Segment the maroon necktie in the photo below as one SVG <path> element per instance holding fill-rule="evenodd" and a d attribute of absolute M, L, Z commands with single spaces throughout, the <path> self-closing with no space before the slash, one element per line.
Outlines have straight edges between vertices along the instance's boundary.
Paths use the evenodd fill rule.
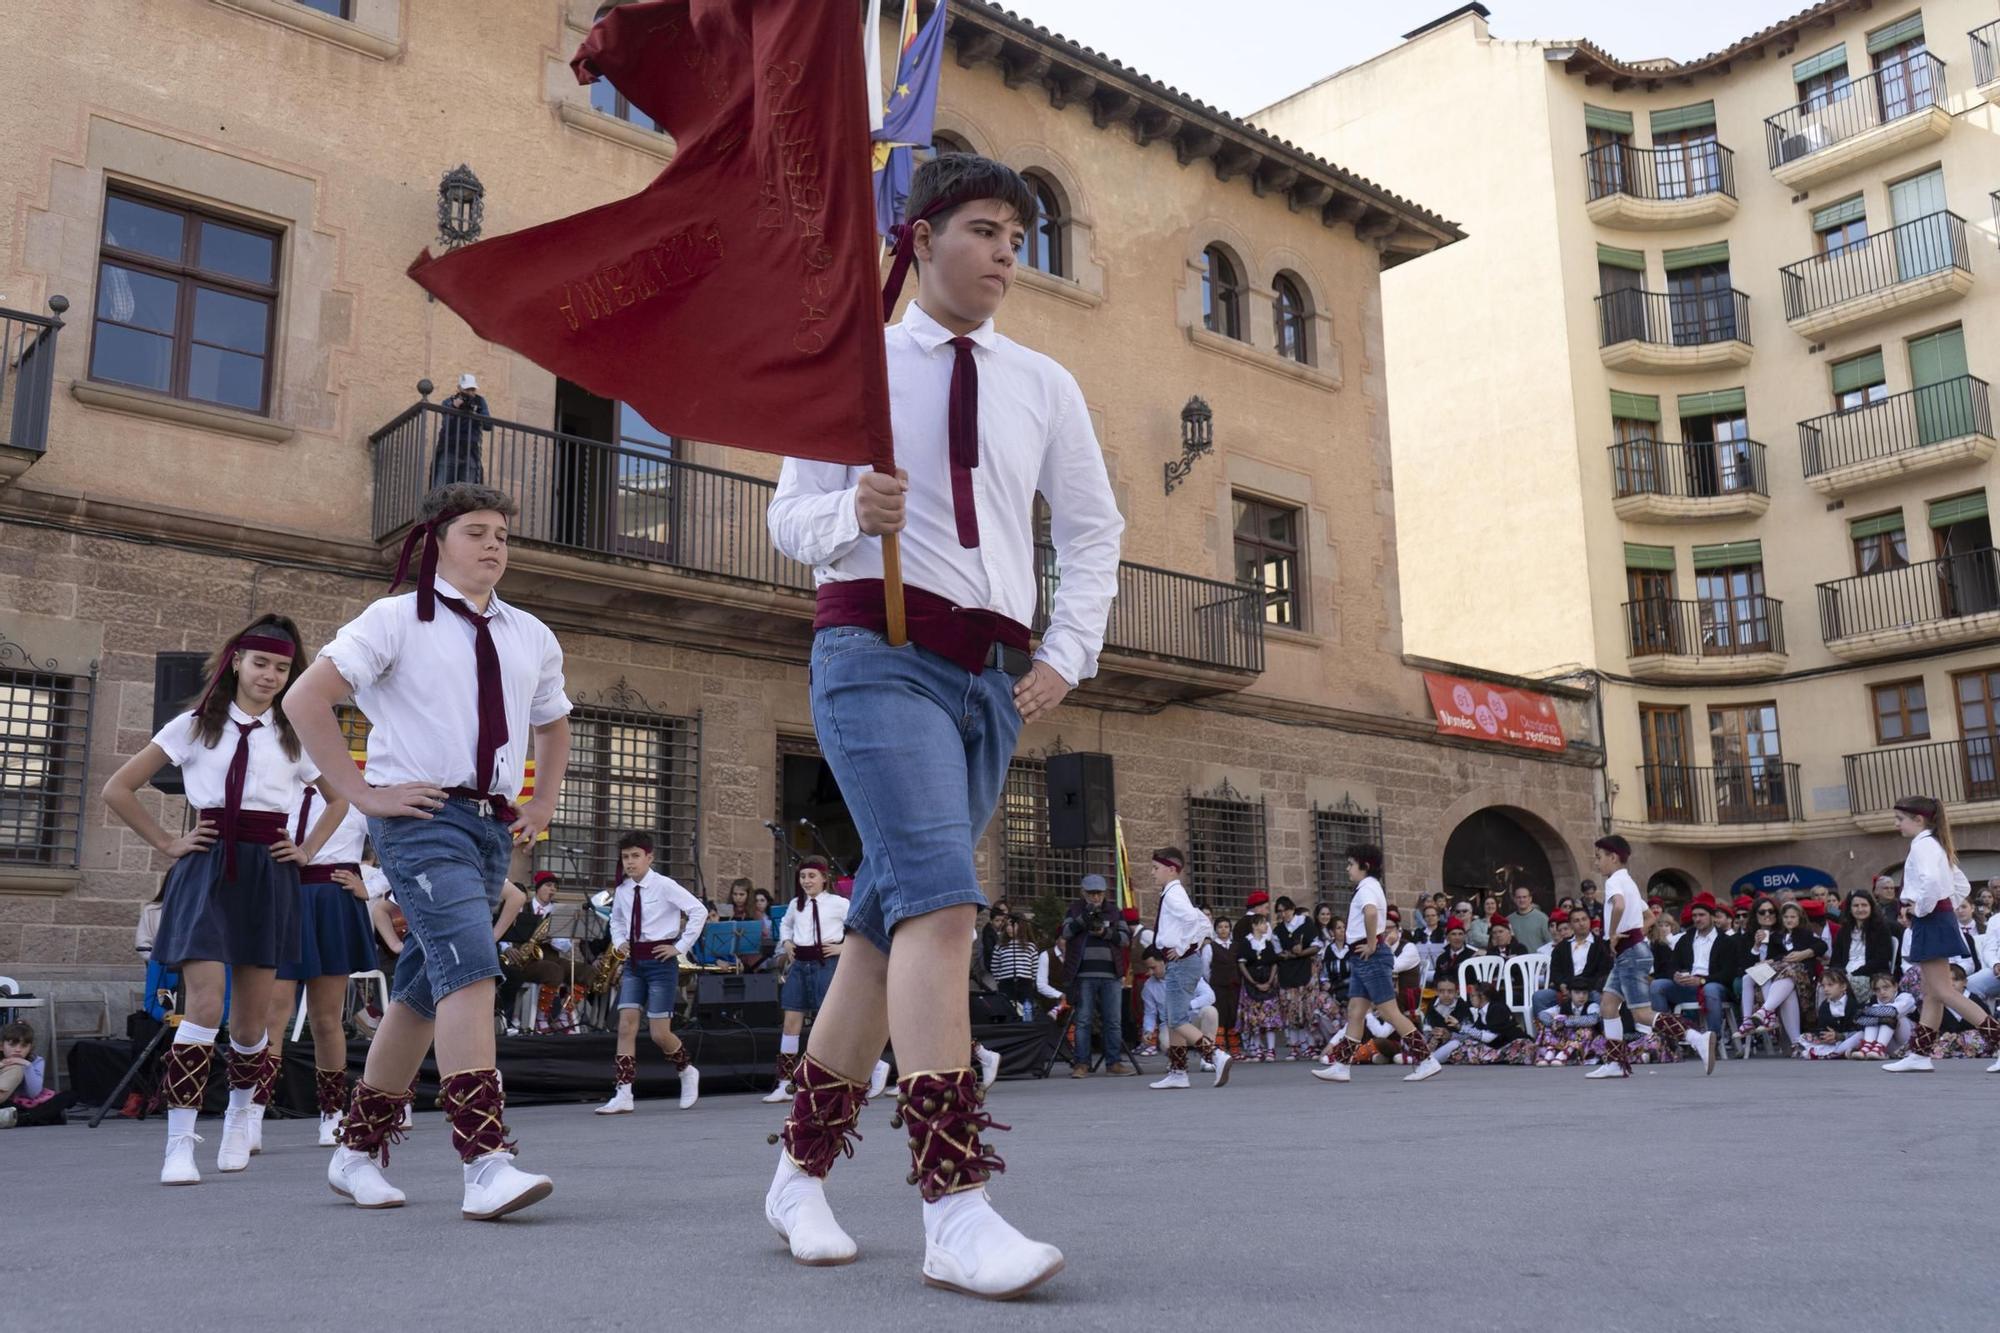
<path fill-rule="evenodd" d="M 948 424 L 948 448 L 951 470 L 953 507 L 959 541 L 963 548 L 976 548 L 980 543 L 974 496 L 972 471 L 979 463 L 978 418 L 978 379 L 973 340 L 958 335 L 948 340 L 955 353 L 949 393 Z"/>
<path fill-rule="evenodd" d="M 811 907 L 816 947 L 823 947 L 825 943 L 823 935 L 817 901 L 817 894 L 808 899 Z"/>
<path fill-rule="evenodd" d="M 292 839 L 295 845 L 302 846 L 309 830 L 309 814 L 316 791 L 309 786 L 305 788 L 300 809 L 296 833 Z"/>
<path fill-rule="evenodd" d="M 641 939 L 643 895 L 642 886 L 635 882 L 634 888 L 629 947 L 631 951 L 636 951 Z"/>
<path fill-rule="evenodd" d="M 475 786 L 482 793 L 491 793 L 497 753 L 509 741 L 500 663 L 490 628 L 491 617 L 478 614 L 461 598 L 440 595 L 437 599 L 474 627 L 477 683 L 478 728 L 476 745 Z"/>
<path fill-rule="evenodd" d="M 233 723 L 239 729 L 239 738 L 226 773 L 224 804 L 219 834 L 225 845 L 224 863 L 225 875 L 233 879 L 237 869 L 236 846 L 237 819 L 240 812 L 250 759 L 250 733 L 263 725 L 260 719 L 245 723 Z"/>

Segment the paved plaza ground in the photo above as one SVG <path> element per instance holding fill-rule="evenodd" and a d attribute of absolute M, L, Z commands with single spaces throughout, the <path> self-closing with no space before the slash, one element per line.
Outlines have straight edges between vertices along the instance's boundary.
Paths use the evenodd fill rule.
<path fill-rule="evenodd" d="M 921 1234 L 905 1153 L 884 1101 L 865 1112 L 859 1157 L 836 1168 L 830 1196 L 863 1250 L 855 1266 L 815 1271 L 794 1266 L 760 1216 L 782 1110 L 742 1095 L 709 1097 L 691 1111 L 647 1101 L 634 1116 L 600 1119 L 581 1106 L 525 1108 L 509 1116 L 527 1166 L 555 1176 L 552 1199 L 498 1225 L 458 1219 L 459 1172 L 440 1116 L 421 1113 L 390 1174 L 412 1199 L 403 1210 L 361 1213 L 330 1194 L 311 1122 L 273 1122 L 249 1172 L 225 1178 L 211 1171 L 220 1122 L 202 1122 L 201 1187 L 158 1187 L 162 1122 L 0 1132 L 0 1228 L 10 1260 L 0 1328 L 211 1327 L 462 1329 L 936 1329 L 967 1321 L 1019 1329 L 1268 1328 L 1570 1330 L 1959 1330 L 2000 1326 L 2000 1272 L 1984 1239 L 2000 1173 L 1984 1143 L 2000 1104 L 2000 1078 L 1962 1060 L 1931 1076 L 1888 1076 L 1872 1066 L 1762 1061 L 1724 1064 L 1711 1079 L 1689 1065 L 1638 1073 L 1628 1083 L 1586 1083 L 1575 1070 L 1462 1069 L 1407 1087 L 1390 1068 L 1362 1069 L 1346 1088 L 1317 1084 L 1300 1064 L 1243 1068 L 1226 1088 L 1152 1093 L 1142 1080 L 1004 1081 L 991 1094 L 1010 1168 L 994 1192 L 1010 1219 L 1067 1251 L 1068 1270 L 1028 1300 L 993 1308 L 920 1286 Z M 1943 1200 L 1964 1257 L 1921 1228 L 1919 1201 Z"/>

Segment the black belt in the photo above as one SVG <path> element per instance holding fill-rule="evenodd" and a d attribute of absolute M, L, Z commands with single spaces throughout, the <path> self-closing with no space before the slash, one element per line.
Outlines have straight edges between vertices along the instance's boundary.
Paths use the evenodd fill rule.
<path fill-rule="evenodd" d="M 996 640 L 989 650 L 982 664 L 985 669 L 996 669 L 1012 677 L 1018 678 L 1026 675 L 1033 665 L 1033 658 L 1029 653 Z"/>

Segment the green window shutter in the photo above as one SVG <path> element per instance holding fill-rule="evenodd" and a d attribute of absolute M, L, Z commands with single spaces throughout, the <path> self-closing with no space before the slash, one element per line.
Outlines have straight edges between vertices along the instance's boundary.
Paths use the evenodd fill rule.
<path fill-rule="evenodd" d="M 1634 124 L 1632 115 L 1628 112 L 1613 110 L 1586 105 L 1585 112 L 1586 127 L 1629 135 L 1633 132 Z"/>
<path fill-rule="evenodd" d="M 1650 128 L 1653 135 L 1715 125 L 1714 104 L 1712 100 L 1688 106 L 1652 112 L 1650 116 Z"/>
<path fill-rule="evenodd" d="M 1868 34 L 1866 49 L 1872 55 L 1900 45 L 1908 41 L 1922 38 L 1924 31 L 1920 12 Z"/>
<path fill-rule="evenodd" d="M 1643 251 L 1617 248 L 1600 243 L 1597 248 L 1598 264 L 1644 272 L 1645 267 L 1645 259 Z"/>
<path fill-rule="evenodd" d="M 1674 552 L 1672 547 L 1650 546 L 1627 542 L 1624 549 L 1627 569 L 1637 569 L 1673 572 L 1675 566 Z"/>
<path fill-rule="evenodd" d="M 1884 359 L 1880 349 L 1872 352 L 1832 364 L 1831 371 L 1833 392 L 1843 394 L 1885 382 Z"/>
<path fill-rule="evenodd" d="M 1811 229 L 1815 232 L 1825 231 L 1865 218 L 1865 205 L 1862 195 L 1856 195 L 1850 198 L 1815 211 L 1811 218 Z"/>
<path fill-rule="evenodd" d="M 1894 512 L 1850 521 L 1850 537 L 1855 541 L 1904 530 L 1905 526 L 1902 514 L 1900 510 Z"/>
<path fill-rule="evenodd" d="M 1914 387 L 1922 388 L 1969 374 L 1962 328 L 1954 327 L 1909 340 L 1907 345 Z"/>
<path fill-rule="evenodd" d="M 1691 267 L 1728 262 L 1729 256 L 1728 244 L 1725 240 L 1704 245 L 1665 251 L 1663 255 L 1664 267 L 1669 272 Z"/>
<path fill-rule="evenodd" d="M 1762 564 L 1761 543 L 1758 539 L 1707 546 L 1697 546 L 1693 548 L 1693 564 L 1697 571 L 1715 568 Z"/>
<path fill-rule="evenodd" d="M 1848 64 L 1844 43 L 1795 63 L 1791 69 L 1794 83 L 1801 83 L 1814 76 L 1831 70 L 1842 69 Z"/>
<path fill-rule="evenodd" d="M 1985 517 L 1988 511 L 1985 492 L 1981 491 L 1973 494 L 1931 502 L 1929 506 L 1929 526 L 1933 529 Z"/>
<path fill-rule="evenodd" d="M 1746 392 L 1740 388 L 1693 394 L 1680 395 L 1677 401 L 1678 414 L 1683 418 L 1747 412 Z"/>
<path fill-rule="evenodd" d="M 1611 415 L 1616 419 L 1641 420 L 1658 423 L 1661 419 L 1659 400 L 1657 396 L 1635 394 L 1624 391 L 1612 390 L 1610 394 Z"/>

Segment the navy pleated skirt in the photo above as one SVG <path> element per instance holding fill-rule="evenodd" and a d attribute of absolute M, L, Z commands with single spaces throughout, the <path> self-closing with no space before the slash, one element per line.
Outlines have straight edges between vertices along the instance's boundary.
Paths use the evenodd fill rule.
<path fill-rule="evenodd" d="M 308 883 L 300 885 L 300 944 L 297 961 L 281 964 L 277 973 L 282 980 L 299 981 L 321 976 L 343 976 L 378 968 L 377 955 L 366 904 L 337 883 Z"/>
<path fill-rule="evenodd" d="M 233 879 L 224 878 L 224 846 L 219 842 L 176 861 L 167 876 L 153 957 L 163 965 L 177 968 L 189 962 L 208 961 L 230 965 L 275 968 L 298 959 L 300 948 L 298 867 L 273 860 L 266 845 L 250 842 L 237 843 L 237 872 Z"/>
<path fill-rule="evenodd" d="M 1929 914 L 1912 920 L 1911 943 L 1906 961 L 1912 963 L 1957 957 L 1965 953 L 1965 943 L 1959 929 L 1953 904 L 1948 898 Z"/>

